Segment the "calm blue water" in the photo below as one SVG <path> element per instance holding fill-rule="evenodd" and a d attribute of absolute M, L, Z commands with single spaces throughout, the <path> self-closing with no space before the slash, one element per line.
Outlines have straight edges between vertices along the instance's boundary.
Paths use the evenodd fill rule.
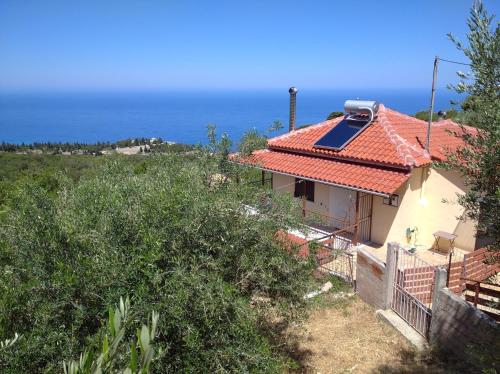
<path fill-rule="evenodd" d="M 250 92 L 185 92 L 113 93 L 0 93 L 0 141 L 16 143 L 47 142 L 80 142 L 115 141 L 121 139 L 137 137 L 160 137 L 172 141 L 187 143 L 206 142 L 206 125 L 215 123 L 219 133 L 227 132 L 232 139 L 239 139 L 246 130 L 254 128 L 264 132 L 274 120 L 280 120 L 286 129 L 288 122 L 288 93 L 286 89 L 280 91 Z M 428 108 L 430 90 L 394 91 L 383 90 L 359 91 L 324 91 L 300 90 L 297 97 L 297 124 L 308 124 L 324 120 L 331 111 L 342 111 L 344 99 L 356 98 L 377 100 L 394 109 L 409 114 Z M 437 93 L 436 110 L 450 108 L 449 100 L 457 97 L 444 88 Z"/>

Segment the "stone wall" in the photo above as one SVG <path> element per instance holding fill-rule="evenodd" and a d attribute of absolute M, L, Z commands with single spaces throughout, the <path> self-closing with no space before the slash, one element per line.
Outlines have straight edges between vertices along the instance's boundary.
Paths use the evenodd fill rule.
<path fill-rule="evenodd" d="M 458 357 L 470 354 L 468 346 L 476 345 L 476 352 L 481 352 L 487 355 L 494 355 L 500 353 L 500 326 L 491 318 L 462 299 L 447 288 L 439 289 L 433 308 L 429 337 L 430 342 L 440 348 L 453 354 Z"/>
<path fill-rule="evenodd" d="M 385 309 L 384 304 L 384 292 L 385 264 L 361 249 L 358 249 L 356 267 L 356 290 L 360 298 L 364 301 L 378 309 Z"/>

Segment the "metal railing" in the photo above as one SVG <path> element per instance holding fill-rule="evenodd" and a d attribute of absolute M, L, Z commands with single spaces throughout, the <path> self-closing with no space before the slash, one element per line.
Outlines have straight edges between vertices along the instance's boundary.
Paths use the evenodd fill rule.
<path fill-rule="evenodd" d="M 352 241 L 352 234 L 349 230 L 353 227 L 347 227 L 347 229 L 339 230 L 314 240 L 309 241 L 308 243 L 315 242 L 319 245 L 317 255 L 317 260 L 320 268 L 330 273 L 343 279 L 355 288 L 356 248 Z"/>
<path fill-rule="evenodd" d="M 303 209 L 304 219 L 305 223 L 312 225 L 316 225 L 333 230 L 338 230 L 345 229 L 348 227 L 352 227 L 353 223 L 350 219 L 346 218 L 342 218 L 328 215 L 324 213 L 312 210 Z"/>

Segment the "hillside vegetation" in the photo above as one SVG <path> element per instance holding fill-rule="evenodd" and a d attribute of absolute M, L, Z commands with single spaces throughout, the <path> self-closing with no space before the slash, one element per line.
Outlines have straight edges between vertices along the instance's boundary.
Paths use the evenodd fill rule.
<path fill-rule="evenodd" d="M 38 372 L 61 372 L 63 360 L 77 360 L 82 350 L 99 351 L 108 331 L 108 308 L 115 308 L 121 297 L 130 297 L 134 328 L 156 311 L 160 315 L 154 341 L 156 352 L 151 364 L 152 372 L 279 372 L 288 364 L 279 351 L 275 325 L 284 327 L 301 316 L 304 309 L 303 295 L 310 287 L 311 262 L 298 260 L 285 251 L 276 239 L 276 232 L 296 225 L 297 209 L 288 197 L 276 195 L 272 206 L 267 203 L 269 193 L 250 184 L 235 184 L 235 173 L 245 173 L 226 161 L 224 144 L 214 143 L 198 150 L 189 158 L 179 154 L 153 155 L 136 159 L 124 157 L 88 158 L 32 158 L 37 156 L 1 155 L 2 184 L 10 186 L 3 199 L 3 213 L 0 222 L 0 341 L 22 335 L 14 344 L 0 351 L 0 369 L 1 373 Z M 123 345 L 117 359 L 122 368 L 127 367 L 130 345 Z M 248 215 L 242 207 L 242 201 L 258 206 L 264 215 Z M 136 341 L 135 330 L 127 327 L 124 340 Z"/>

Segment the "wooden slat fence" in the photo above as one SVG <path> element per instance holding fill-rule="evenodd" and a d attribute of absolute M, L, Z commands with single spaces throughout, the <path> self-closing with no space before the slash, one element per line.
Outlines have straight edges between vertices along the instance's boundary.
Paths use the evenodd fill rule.
<path fill-rule="evenodd" d="M 465 279 L 465 299 L 479 309 L 500 323 L 500 286 L 481 282 L 473 281 Z"/>

